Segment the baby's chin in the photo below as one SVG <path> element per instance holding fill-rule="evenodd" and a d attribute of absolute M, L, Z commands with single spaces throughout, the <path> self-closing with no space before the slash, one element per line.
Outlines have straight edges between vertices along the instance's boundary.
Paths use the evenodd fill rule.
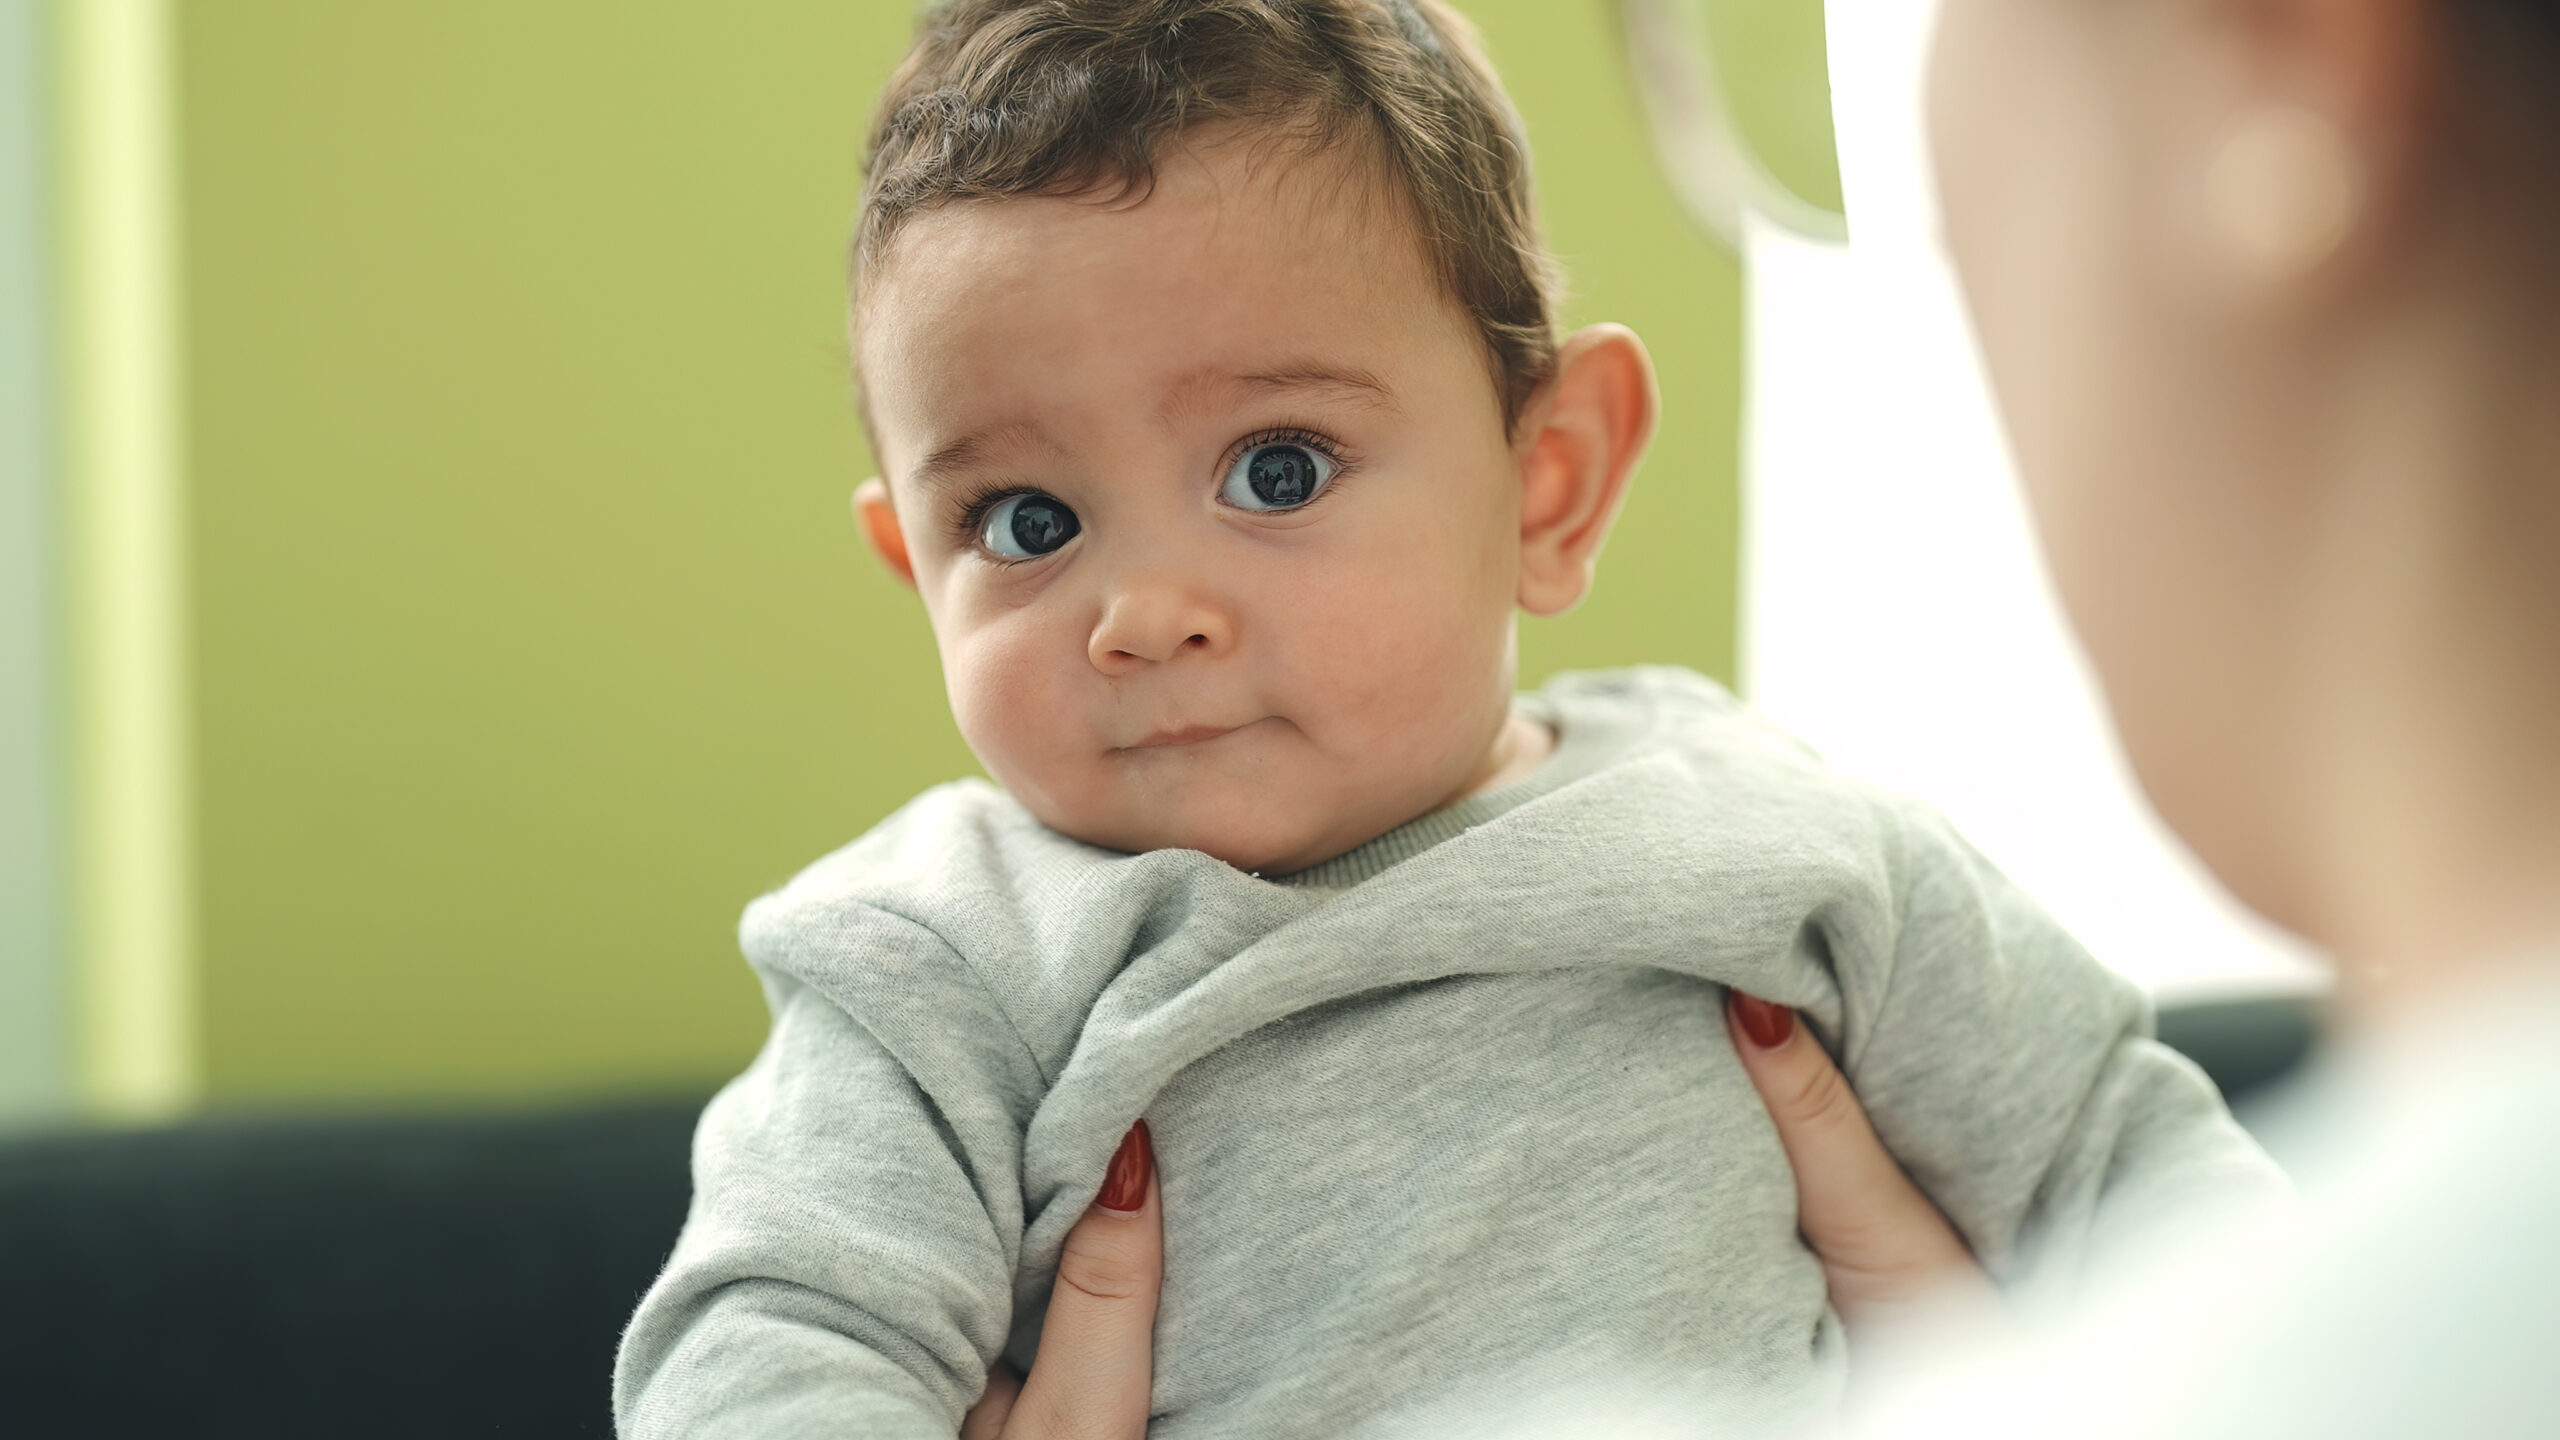
<path fill-rule="evenodd" d="M 1267 796 L 1254 797 L 1261 803 L 1177 808 L 1177 813 L 1151 813 L 1115 807 L 1046 806 L 1026 799 L 1027 806 L 1048 827 L 1086 843 L 1133 853 L 1166 849 L 1197 850 L 1247 873 L 1282 876 L 1306 869 L 1347 852 L 1391 829 L 1402 820 L 1363 821 L 1300 810 L 1284 802 L 1275 807 Z"/>

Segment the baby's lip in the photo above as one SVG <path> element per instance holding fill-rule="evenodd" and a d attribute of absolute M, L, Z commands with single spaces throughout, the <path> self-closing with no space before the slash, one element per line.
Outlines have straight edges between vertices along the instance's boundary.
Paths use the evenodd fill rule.
<path fill-rule="evenodd" d="M 1125 750 L 1139 750 L 1174 747 L 1195 744 L 1220 737 L 1243 727 L 1229 726 L 1194 725 L 1157 731 L 1136 742 L 1118 748 Z"/>

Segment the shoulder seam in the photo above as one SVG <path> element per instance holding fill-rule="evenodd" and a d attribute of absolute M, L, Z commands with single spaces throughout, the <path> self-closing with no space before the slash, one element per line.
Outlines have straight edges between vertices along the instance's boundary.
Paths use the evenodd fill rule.
<path fill-rule="evenodd" d="M 1044 1091 L 1054 1087 L 1056 1079 L 1042 1062 L 1038 1052 L 1028 1041 L 1016 1016 L 999 989 L 990 982 L 975 960 L 931 927 L 915 917 L 869 900 L 849 901 L 863 910 L 895 920 L 929 937 L 934 944 L 961 962 L 958 967 L 970 976 L 997 1014 L 1003 1018 L 1009 1033 L 1040 1080 Z"/>
<path fill-rule="evenodd" d="M 956 969 L 968 975 L 993 1010 L 1004 1019 L 1004 1028 L 1021 1050 L 1021 1058 L 1028 1062 L 1043 1089 L 1055 1089 L 1058 1077 L 1050 1075 L 1050 1067 L 1039 1062 L 1039 1054 L 1021 1031 L 1021 1021 L 1014 1018 L 1014 1008 L 1004 1002 L 1004 993 L 991 984 L 966 951 L 942 937 L 941 933 L 915 917 L 869 899 L 841 897 L 833 902 L 848 910 L 893 920 L 932 941 L 933 947 L 958 961 Z M 748 963 L 756 969 L 765 969 L 765 961 L 748 952 Z M 809 984 L 805 976 L 793 976 L 801 984 Z M 782 954 L 787 957 L 794 945 L 786 945 Z M 863 1022 L 863 1017 L 855 1014 L 855 1022 Z"/>

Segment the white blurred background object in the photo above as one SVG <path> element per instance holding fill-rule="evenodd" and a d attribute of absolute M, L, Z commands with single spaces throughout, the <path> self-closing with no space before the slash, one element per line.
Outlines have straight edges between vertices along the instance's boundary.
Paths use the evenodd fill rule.
<path fill-rule="evenodd" d="M 2150 810 L 2117 747 L 2090 670 L 2064 623 L 2039 557 L 1940 236 L 1926 145 L 1923 82 L 1935 0 L 1827 0 L 1834 121 L 1852 240 L 1846 247 L 1807 238 L 1757 215 L 1746 218 L 1748 296 L 1742 669 L 1748 697 L 1847 772 L 1925 797 L 2107 962 L 2167 998 L 2323 988 L 2326 974 L 2303 947 L 2233 901 Z"/>

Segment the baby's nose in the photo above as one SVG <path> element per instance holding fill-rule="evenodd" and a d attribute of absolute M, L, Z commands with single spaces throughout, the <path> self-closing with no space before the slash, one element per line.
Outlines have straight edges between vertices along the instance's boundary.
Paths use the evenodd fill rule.
<path fill-rule="evenodd" d="M 1111 597 L 1089 638 L 1088 655 L 1096 669 L 1111 677 L 1183 657 L 1210 658 L 1226 652 L 1233 645 L 1235 626 L 1229 610 L 1195 584 L 1176 576 L 1134 577 Z"/>

